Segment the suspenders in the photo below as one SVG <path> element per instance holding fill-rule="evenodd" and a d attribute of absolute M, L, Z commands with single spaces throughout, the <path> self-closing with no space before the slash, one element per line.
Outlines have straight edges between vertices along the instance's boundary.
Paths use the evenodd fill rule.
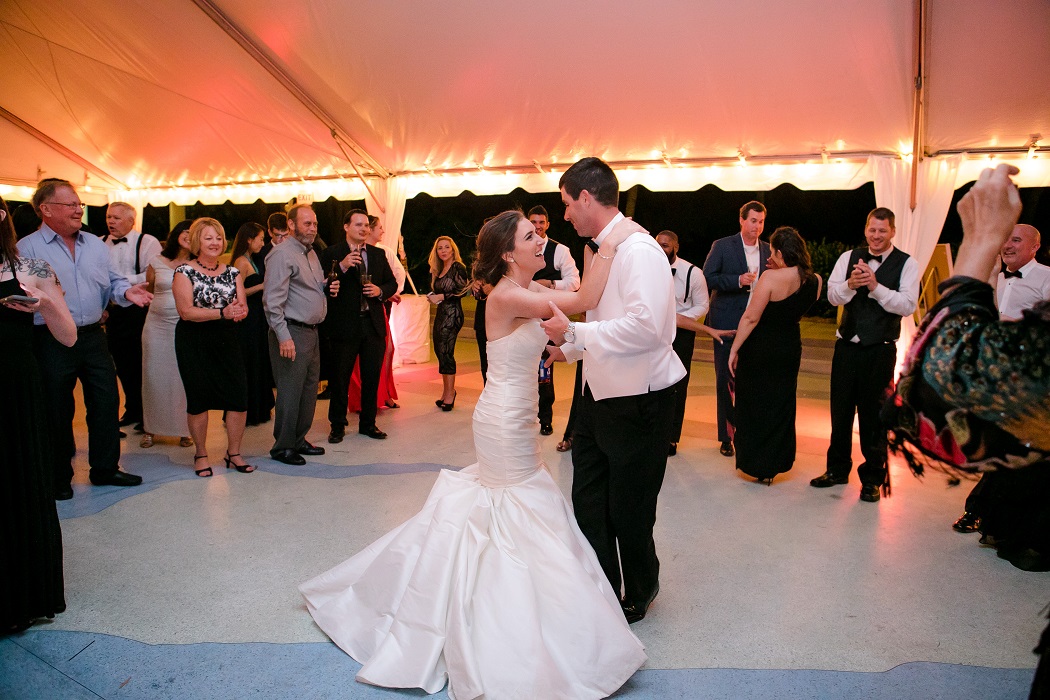
<path fill-rule="evenodd" d="M 141 274 L 140 253 L 144 234 L 140 234 L 136 242 L 135 251 L 135 275 Z M 107 233 L 100 239 L 104 242 L 108 241 L 111 234 Z"/>

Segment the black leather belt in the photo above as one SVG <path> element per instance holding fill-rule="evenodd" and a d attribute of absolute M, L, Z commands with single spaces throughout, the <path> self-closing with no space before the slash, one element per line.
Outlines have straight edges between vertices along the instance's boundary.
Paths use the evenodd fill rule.
<path fill-rule="evenodd" d="M 82 326 L 78 326 L 77 329 L 78 334 L 90 332 L 97 331 L 102 329 L 102 322 L 94 322 L 96 323 L 89 324 Z"/>
<path fill-rule="evenodd" d="M 318 324 L 309 324 L 299 321 L 292 319 L 286 319 L 286 323 L 293 326 L 310 329 L 316 329 Z"/>

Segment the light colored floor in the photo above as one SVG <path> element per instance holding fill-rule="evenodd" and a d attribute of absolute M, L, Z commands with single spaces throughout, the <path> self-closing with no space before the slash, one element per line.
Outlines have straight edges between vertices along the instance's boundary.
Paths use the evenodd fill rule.
<path fill-rule="evenodd" d="M 1031 651 L 1045 622 L 1039 612 L 1050 600 L 1050 574 L 1021 572 L 976 543 L 978 538 L 950 530 L 970 485 L 951 489 L 939 475 L 917 480 L 899 463 L 892 464 L 893 496 L 874 505 L 858 501 L 859 484 L 813 490 L 807 481 L 822 472 L 829 428 L 826 376 L 800 377 L 797 463 L 769 488 L 737 474 L 714 440 L 713 370 L 694 364 L 685 434 L 677 456 L 670 458 L 659 506 L 656 540 L 662 565 L 661 592 L 647 618 L 633 627 L 650 655 L 644 672 L 620 694 L 626 697 L 918 697 L 980 697 L 990 687 L 996 697 L 1024 697 L 1036 660 Z M 242 452 L 260 468 L 251 476 L 216 468 L 215 478 L 199 480 L 191 472 L 193 449 L 166 442 L 144 451 L 133 433 L 125 443 L 122 465 L 146 480 L 141 488 L 87 486 L 86 454 L 77 453 L 75 500 L 61 503 L 68 610 L 53 621 L 0 643 L 0 697 L 18 697 L 82 697 L 72 690 L 47 695 L 25 677 L 8 675 L 27 658 L 74 678 L 58 657 L 83 644 L 132 644 L 125 652 L 141 666 L 145 653 L 133 644 L 190 646 L 146 647 L 153 654 L 193 650 L 193 664 L 175 663 L 170 681 L 119 687 L 117 681 L 150 675 L 145 669 L 112 671 L 93 686 L 81 677 L 75 685 L 97 697 L 180 697 L 185 692 L 223 697 L 372 697 L 373 690 L 351 682 L 355 664 L 334 650 L 307 614 L 295 586 L 353 554 L 420 508 L 440 467 L 460 468 L 474 461 L 469 417 L 482 386 L 474 342 L 460 341 L 457 408 L 447 414 L 434 407 L 441 385 L 435 362 L 396 370 L 401 409 L 381 411 L 378 424 L 391 438 L 382 442 L 349 433 L 342 445 L 327 446 L 327 402 L 319 402 L 311 440 L 329 450 L 303 467 L 288 467 L 265 458 L 272 441 L 269 424 L 249 429 Z M 339 691 L 319 682 L 307 695 L 256 687 L 206 642 L 289 644 L 290 654 L 320 654 Z M 554 450 L 568 415 L 572 368 L 557 367 L 554 436 L 540 438 L 545 461 L 566 494 L 571 480 L 571 457 Z M 219 415 L 213 413 L 207 448 L 217 466 L 225 447 Z M 299 669 L 284 655 L 256 673 L 282 678 L 281 665 Z M 81 412 L 77 427 L 78 444 L 87 445 Z M 868 685 L 846 686 L 844 678 L 863 678 Z M 775 675 L 746 675 L 746 669 L 778 671 Z"/>

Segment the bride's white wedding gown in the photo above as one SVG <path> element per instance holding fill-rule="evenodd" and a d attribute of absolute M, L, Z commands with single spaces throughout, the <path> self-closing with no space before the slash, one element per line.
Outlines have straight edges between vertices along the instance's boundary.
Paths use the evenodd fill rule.
<path fill-rule="evenodd" d="M 448 696 L 454 700 L 518 698 L 575 700 L 606 697 L 622 685 L 647 659 L 641 644 L 628 627 L 616 597 L 559 488 L 542 463 L 537 438 L 536 366 L 547 336 L 533 320 L 488 345 L 489 378 L 472 417 L 478 463 L 458 472 L 442 470 L 421 512 L 345 562 L 300 586 L 314 620 L 341 649 L 363 664 L 357 679 L 374 685 L 439 691 L 448 680 Z"/>

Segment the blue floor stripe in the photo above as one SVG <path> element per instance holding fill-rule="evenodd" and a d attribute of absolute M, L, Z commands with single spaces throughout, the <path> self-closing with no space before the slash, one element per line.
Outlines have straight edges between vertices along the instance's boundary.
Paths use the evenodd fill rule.
<path fill-rule="evenodd" d="M 299 698 L 372 700 L 425 697 L 421 690 L 383 690 L 354 681 L 359 665 L 330 643 L 268 644 L 264 643 L 152 645 L 104 634 L 34 630 L 0 640 L 0 698 L 15 700 L 102 698 L 137 700 L 182 700 L 186 698 L 233 698 L 274 699 Z M 614 697 L 633 700 L 722 699 L 867 699 L 1022 700 L 1028 696 L 1034 669 L 1001 669 L 914 661 L 880 673 L 793 670 L 687 669 L 640 670 Z"/>
<path fill-rule="evenodd" d="M 152 456 L 133 455 L 122 458 L 126 471 L 143 477 L 143 484 L 135 487 L 95 486 L 88 484 L 73 484 L 74 499 L 56 502 L 60 520 L 93 515 L 125 499 L 151 491 L 169 482 L 199 479 L 188 465 L 172 463 L 166 456 Z M 432 463 L 383 463 L 348 465 L 336 465 L 310 461 L 301 466 L 291 466 L 268 458 L 251 458 L 251 462 L 260 471 L 288 476 L 298 476 L 327 479 L 334 479 L 373 475 L 391 475 L 424 472 L 437 472 L 443 469 L 459 470 L 459 467 Z M 216 467 L 217 474 L 224 471 Z"/>

